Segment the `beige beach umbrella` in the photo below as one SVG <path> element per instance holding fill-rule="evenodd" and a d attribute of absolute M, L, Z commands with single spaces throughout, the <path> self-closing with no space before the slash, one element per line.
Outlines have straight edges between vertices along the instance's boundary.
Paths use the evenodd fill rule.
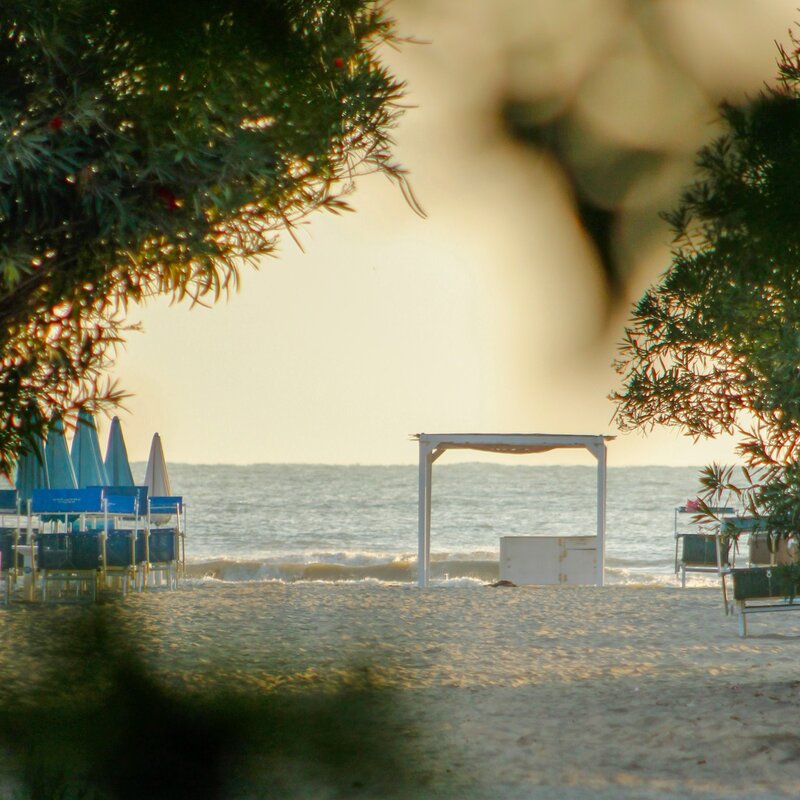
<path fill-rule="evenodd" d="M 172 492 L 162 445 L 159 434 L 155 433 L 152 440 L 151 447 L 147 464 L 144 483 L 148 488 L 149 497 L 171 496 Z"/>

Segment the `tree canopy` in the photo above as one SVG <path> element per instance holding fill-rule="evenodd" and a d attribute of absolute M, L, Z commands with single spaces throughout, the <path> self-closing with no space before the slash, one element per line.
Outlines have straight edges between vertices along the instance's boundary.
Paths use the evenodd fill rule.
<path fill-rule="evenodd" d="M 777 525 L 797 531 L 800 518 L 800 219 L 800 50 L 795 39 L 791 50 L 780 48 L 779 81 L 746 105 L 721 107 L 722 135 L 698 153 L 699 179 L 685 191 L 676 210 L 665 216 L 676 232 L 672 266 L 637 304 L 625 334 L 617 367 L 625 385 L 613 396 L 617 403 L 616 419 L 622 429 L 674 426 L 697 438 L 729 433 L 739 435 L 738 450 L 745 468 L 743 483 L 732 480 L 732 471 L 713 466 L 706 471 L 705 482 L 710 492 L 726 489 L 739 492 L 753 509 L 769 514 Z"/>
<path fill-rule="evenodd" d="M 369 0 L 110 0 L 7 0 L 0 11 L 0 471 L 8 472 L 17 454 L 58 410 L 118 401 L 122 392 L 102 377 L 124 332 L 126 305 L 160 294 L 196 302 L 211 301 L 236 285 L 241 262 L 274 252 L 275 236 L 315 209 L 346 210 L 342 196 L 357 175 L 378 170 L 406 189 L 403 170 L 392 160 L 390 136 L 404 88 L 380 62 L 378 47 L 395 40 L 391 21 Z"/>

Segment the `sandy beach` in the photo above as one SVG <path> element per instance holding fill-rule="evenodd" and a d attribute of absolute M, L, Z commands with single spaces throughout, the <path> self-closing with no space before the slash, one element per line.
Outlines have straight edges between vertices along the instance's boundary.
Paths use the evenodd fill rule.
<path fill-rule="evenodd" d="M 747 640 L 738 638 L 735 619 L 724 617 L 719 590 L 706 588 L 596 587 L 497 588 L 470 586 L 428 589 L 374 584 L 232 584 L 197 582 L 182 585 L 178 591 L 144 593 L 112 605 L 116 624 L 150 675 L 170 690 L 191 693 L 235 690 L 249 696 L 289 698 L 307 693 L 335 692 L 367 678 L 371 687 L 391 698 L 390 711 L 373 723 L 401 746 L 403 775 L 354 775 L 350 791 L 321 783 L 297 790 L 297 796 L 331 797 L 606 798 L 763 798 L 796 796 L 800 777 L 800 737 L 797 733 L 797 707 L 800 696 L 800 614 L 777 614 L 754 617 Z M 52 690 L 50 639 L 44 632 L 94 612 L 87 606 L 13 607 L 0 609 L 3 699 Z M 232 791 L 231 796 L 265 796 L 257 784 L 270 778 L 255 768 L 250 775 L 255 784 Z"/>

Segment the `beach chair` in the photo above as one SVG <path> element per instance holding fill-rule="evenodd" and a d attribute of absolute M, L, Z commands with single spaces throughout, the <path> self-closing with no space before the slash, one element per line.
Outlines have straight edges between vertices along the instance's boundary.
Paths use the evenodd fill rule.
<path fill-rule="evenodd" d="M 107 584 L 116 584 L 125 595 L 130 587 L 139 591 L 143 585 L 146 568 L 146 529 L 145 520 L 148 490 L 146 486 L 124 486 L 94 487 L 102 489 L 104 497 L 106 517 L 104 521 L 106 532 L 106 554 L 105 569 Z"/>
<path fill-rule="evenodd" d="M 738 633 L 743 639 L 747 634 L 747 616 L 756 613 L 772 613 L 780 611 L 800 610 L 800 587 L 793 576 L 784 574 L 774 567 L 750 567 L 732 571 L 733 585 L 733 600 L 738 613 Z"/>
<path fill-rule="evenodd" d="M 144 574 L 144 566 L 146 562 L 145 530 L 141 523 L 139 511 L 139 497 L 136 492 L 123 495 L 106 494 L 103 499 L 105 514 L 105 539 L 104 572 L 106 585 L 117 585 L 124 597 L 130 589 L 138 589 L 142 586 L 138 574 Z"/>
<path fill-rule="evenodd" d="M 21 572 L 22 565 L 18 551 L 19 544 L 24 542 L 24 536 L 16 528 L 1 528 L 0 533 L 0 581 L 2 581 L 2 596 L 6 604 L 10 602 L 15 588 L 17 579 Z"/>
<path fill-rule="evenodd" d="M 798 558 L 786 537 L 773 535 L 769 529 L 768 517 L 749 516 L 725 519 L 722 530 L 726 536 L 737 539 L 744 535 L 748 536 L 748 567 L 731 570 L 733 585 L 733 604 L 738 614 L 739 636 L 744 637 L 747 633 L 747 616 L 751 614 L 795 610 L 800 610 L 800 604 L 796 597 L 799 587 L 795 585 L 793 575 L 780 571 L 780 566 L 797 563 Z"/>
<path fill-rule="evenodd" d="M 87 593 L 93 601 L 97 599 L 98 582 L 103 583 L 105 578 L 105 546 L 107 513 L 102 488 L 95 487 L 82 489 L 66 489 L 34 490 L 28 507 L 29 532 L 35 531 L 36 519 L 45 520 L 31 536 L 35 552 L 33 567 L 35 579 L 41 582 L 41 595 L 43 602 L 47 602 L 52 583 L 60 590 L 73 583 L 75 587 L 75 598 Z"/>
<path fill-rule="evenodd" d="M 680 575 L 681 587 L 685 589 L 687 573 L 703 573 L 719 575 L 722 583 L 726 612 L 728 608 L 724 576 L 733 564 L 730 540 L 721 535 L 721 524 L 717 522 L 695 522 L 700 509 L 696 506 L 688 505 L 676 507 L 674 519 L 675 554 L 675 574 Z M 724 519 L 736 512 L 733 507 L 710 507 L 709 511 Z"/>
<path fill-rule="evenodd" d="M 184 569 L 185 505 L 181 496 L 155 496 L 148 499 L 147 529 L 147 576 L 146 583 L 150 586 L 161 585 L 162 578 L 166 580 L 167 588 L 176 588 L 179 574 L 182 575 Z"/>
<path fill-rule="evenodd" d="M 75 598 L 79 598 L 82 592 L 86 592 L 92 601 L 97 600 L 98 582 L 102 580 L 104 569 L 104 534 L 100 531 L 80 531 L 67 533 L 46 533 L 38 537 L 36 541 L 37 572 L 41 582 L 41 595 L 43 603 L 49 600 L 50 583 L 56 582 L 59 591 L 66 585 L 75 584 Z"/>
<path fill-rule="evenodd" d="M 5 489 L 0 491 L 0 527 L 19 527 L 20 519 L 20 506 L 18 493 L 16 489 Z"/>
<path fill-rule="evenodd" d="M 18 492 L 14 489 L 0 490 L 0 579 L 3 585 L 2 595 L 8 604 L 11 600 L 14 588 L 22 565 L 18 551 L 18 547 L 25 544 L 26 539 L 21 529 L 21 518 L 19 507 Z"/>

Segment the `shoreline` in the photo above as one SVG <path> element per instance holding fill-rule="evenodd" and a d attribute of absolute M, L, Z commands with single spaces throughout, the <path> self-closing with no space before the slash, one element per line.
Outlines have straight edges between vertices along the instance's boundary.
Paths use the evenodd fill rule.
<path fill-rule="evenodd" d="M 298 696 L 341 691 L 368 677 L 370 686 L 391 696 L 397 720 L 386 719 L 386 730 L 401 730 L 411 796 L 484 798 L 794 797 L 800 777 L 800 738 L 796 734 L 795 702 L 800 698 L 800 614 L 759 615 L 750 625 L 750 637 L 738 639 L 735 617 L 724 617 L 720 589 L 643 586 L 493 588 L 476 586 L 426 589 L 386 584 L 313 584 L 188 582 L 174 592 L 147 592 L 107 606 L 123 639 L 159 683 L 171 691 L 200 694 L 226 690 L 253 696 Z M 91 606 L 0 607 L 3 638 L 1 701 L 48 691 L 58 650 L 47 631 L 92 616 Z M 390 783 L 352 796 L 406 796 Z"/>

